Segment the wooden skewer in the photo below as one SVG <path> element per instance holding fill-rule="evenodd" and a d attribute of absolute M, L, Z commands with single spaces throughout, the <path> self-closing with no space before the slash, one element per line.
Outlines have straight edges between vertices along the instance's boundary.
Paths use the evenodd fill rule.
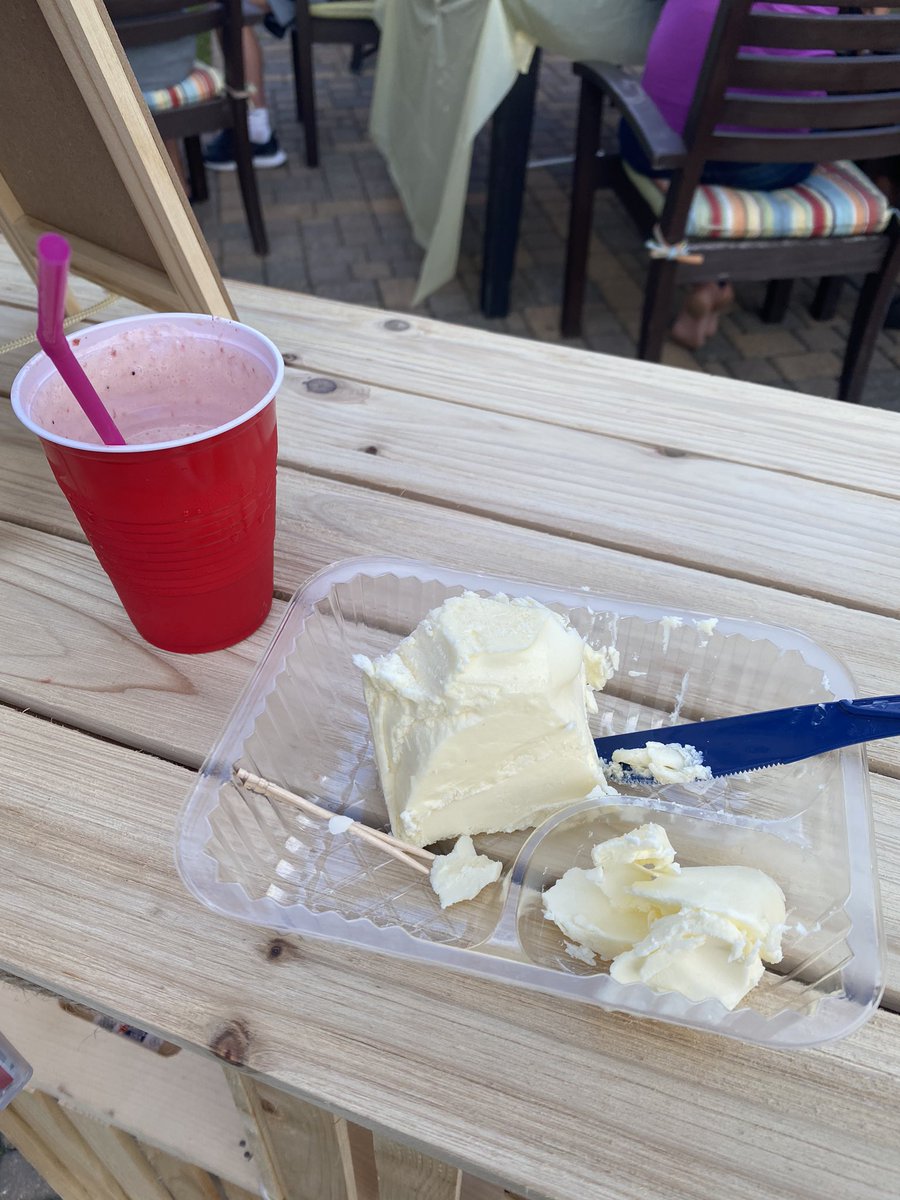
<path fill-rule="evenodd" d="M 402 849 L 404 853 L 421 859 L 430 865 L 436 857 L 432 852 L 424 848 L 414 846 L 397 839 L 381 830 L 362 825 L 368 832 L 384 843 Z"/>
<path fill-rule="evenodd" d="M 412 855 L 417 855 L 431 862 L 435 856 L 429 851 L 410 846 L 379 830 L 375 830 L 356 821 L 351 821 L 347 831 L 421 873 L 428 875 L 431 868 L 418 860 Z M 272 782 L 240 768 L 234 768 L 235 779 L 248 790 L 291 805 L 300 809 L 306 813 L 327 821 L 339 815 L 323 808 L 307 798 L 298 795 Z"/>
<path fill-rule="evenodd" d="M 276 793 L 279 798 L 295 804 L 312 815 L 328 820 L 336 816 L 343 818 L 343 814 L 336 814 L 318 805 L 306 798 L 295 794 L 261 777 L 252 774 L 242 768 L 237 770 L 236 775 L 250 790 L 269 795 Z M 379 829 L 354 821 L 353 825 L 358 826 L 366 840 L 375 839 L 402 852 L 407 855 L 420 858 L 430 866 L 436 856 L 427 849 L 408 844 Z"/>

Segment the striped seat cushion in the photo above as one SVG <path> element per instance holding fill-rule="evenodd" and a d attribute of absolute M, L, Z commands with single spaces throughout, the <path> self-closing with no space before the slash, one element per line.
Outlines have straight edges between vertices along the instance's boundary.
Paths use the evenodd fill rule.
<path fill-rule="evenodd" d="M 220 72 L 211 65 L 197 61 L 190 74 L 180 83 L 172 87 L 157 89 L 143 92 L 144 98 L 151 112 L 159 112 L 211 99 L 221 94 L 224 88 L 224 81 Z"/>
<path fill-rule="evenodd" d="M 801 185 L 772 191 L 755 191 L 712 185 L 701 185 L 694 195 L 686 230 L 686 237 L 715 239 L 810 238 L 878 233 L 884 229 L 890 217 L 890 207 L 887 199 L 865 174 L 848 160 L 819 165 Z M 623 163 L 626 174 L 657 215 L 662 212 L 669 180 L 646 177 Z"/>

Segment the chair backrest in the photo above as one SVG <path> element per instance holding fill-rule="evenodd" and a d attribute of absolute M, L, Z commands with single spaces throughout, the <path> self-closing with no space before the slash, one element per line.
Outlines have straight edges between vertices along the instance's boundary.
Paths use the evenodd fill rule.
<path fill-rule="evenodd" d="M 206 0 L 192 6 L 184 0 L 105 0 L 106 8 L 123 45 L 127 48 L 151 45 L 172 41 L 185 36 L 221 29 L 226 19 L 226 3 L 222 0 Z"/>
<path fill-rule="evenodd" d="M 673 236 L 681 236 L 693 193 L 706 161 L 818 163 L 842 158 L 865 159 L 900 154 L 900 10 L 881 15 L 842 8 L 830 15 L 803 12 L 814 0 L 792 0 L 796 12 L 753 12 L 754 0 L 721 0 L 683 135 L 689 154 L 670 191 L 662 224 Z"/>
<path fill-rule="evenodd" d="M 200 0 L 199 4 L 186 0 L 105 0 L 105 6 L 122 45 L 126 50 L 174 41 L 186 36 L 218 31 L 221 40 L 226 82 L 230 88 L 242 89 L 244 85 L 243 53 L 241 46 L 241 30 L 244 23 L 241 0 Z"/>

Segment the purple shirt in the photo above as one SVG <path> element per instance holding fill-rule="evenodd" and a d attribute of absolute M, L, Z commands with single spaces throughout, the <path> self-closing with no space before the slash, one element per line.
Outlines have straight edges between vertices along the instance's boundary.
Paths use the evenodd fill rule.
<path fill-rule="evenodd" d="M 644 89 L 655 102 L 669 125 L 678 133 L 683 133 L 696 85 L 719 6 L 719 0 L 667 0 L 650 42 L 643 78 Z M 776 12 L 830 15 L 838 12 L 837 7 L 803 6 L 773 3 L 757 3 L 753 12 Z M 772 50 L 765 53 L 805 57 L 827 54 L 831 51 Z"/>

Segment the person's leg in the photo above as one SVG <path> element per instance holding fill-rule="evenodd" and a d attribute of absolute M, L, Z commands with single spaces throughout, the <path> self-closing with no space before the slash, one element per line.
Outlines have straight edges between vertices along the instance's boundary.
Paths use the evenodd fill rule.
<path fill-rule="evenodd" d="M 674 340 L 692 350 L 700 349 L 717 331 L 720 316 L 735 303 L 733 287 L 726 279 L 694 285 L 670 332 Z M 745 163 L 724 163 L 708 163 L 702 177 L 702 183 L 751 190 L 772 190 L 797 186 L 807 178 L 815 164 Z"/>
<path fill-rule="evenodd" d="M 669 331 L 674 341 L 692 350 L 699 349 L 717 330 L 720 313 L 733 302 L 734 296 L 732 286 L 725 282 L 711 282 L 692 285 L 682 308 Z M 643 148 L 630 127 L 622 120 L 619 130 L 619 146 L 623 161 L 638 173 L 654 178 L 671 178 L 671 170 L 652 168 Z"/>
<path fill-rule="evenodd" d="M 255 29 L 246 25 L 242 28 L 242 48 L 244 63 L 245 82 L 250 95 L 247 123 L 255 168 L 280 167 L 287 159 L 273 130 L 265 92 L 263 50 Z M 232 130 L 225 130 L 208 144 L 204 152 L 204 160 L 207 166 L 216 171 L 233 171 L 236 167 Z M 249 13 L 267 9 L 266 0 L 244 0 L 244 12 Z"/>
<path fill-rule="evenodd" d="M 261 44 L 255 30 L 245 25 L 242 32 L 242 44 L 245 72 L 245 80 L 250 96 L 248 116 L 248 128 L 251 142 L 257 147 L 266 146 L 274 136 L 265 93 L 263 56 Z"/>
<path fill-rule="evenodd" d="M 722 278 L 722 280 L 693 285 L 670 331 L 673 340 L 691 350 L 699 350 L 717 331 L 720 316 L 734 304 L 734 292 L 731 283 Z"/>
<path fill-rule="evenodd" d="M 245 82 L 252 95 L 252 102 L 259 107 L 266 108 L 263 56 L 262 49 L 258 36 L 253 28 L 245 25 L 242 30 L 242 48 L 244 60 Z"/>
<path fill-rule="evenodd" d="M 671 335 L 676 342 L 692 350 L 700 349 L 718 330 L 719 318 L 734 302 L 734 289 L 726 279 L 693 285 L 671 329 Z M 795 186 L 807 178 L 815 164 L 745 163 L 708 163 L 702 177 L 702 183 L 751 190 L 770 190 Z M 619 130 L 619 142 L 622 159 L 635 171 L 653 178 L 671 178 L 672 171 L 653 169 L 639 141 L 628 124 L 622 120 Z"/>

